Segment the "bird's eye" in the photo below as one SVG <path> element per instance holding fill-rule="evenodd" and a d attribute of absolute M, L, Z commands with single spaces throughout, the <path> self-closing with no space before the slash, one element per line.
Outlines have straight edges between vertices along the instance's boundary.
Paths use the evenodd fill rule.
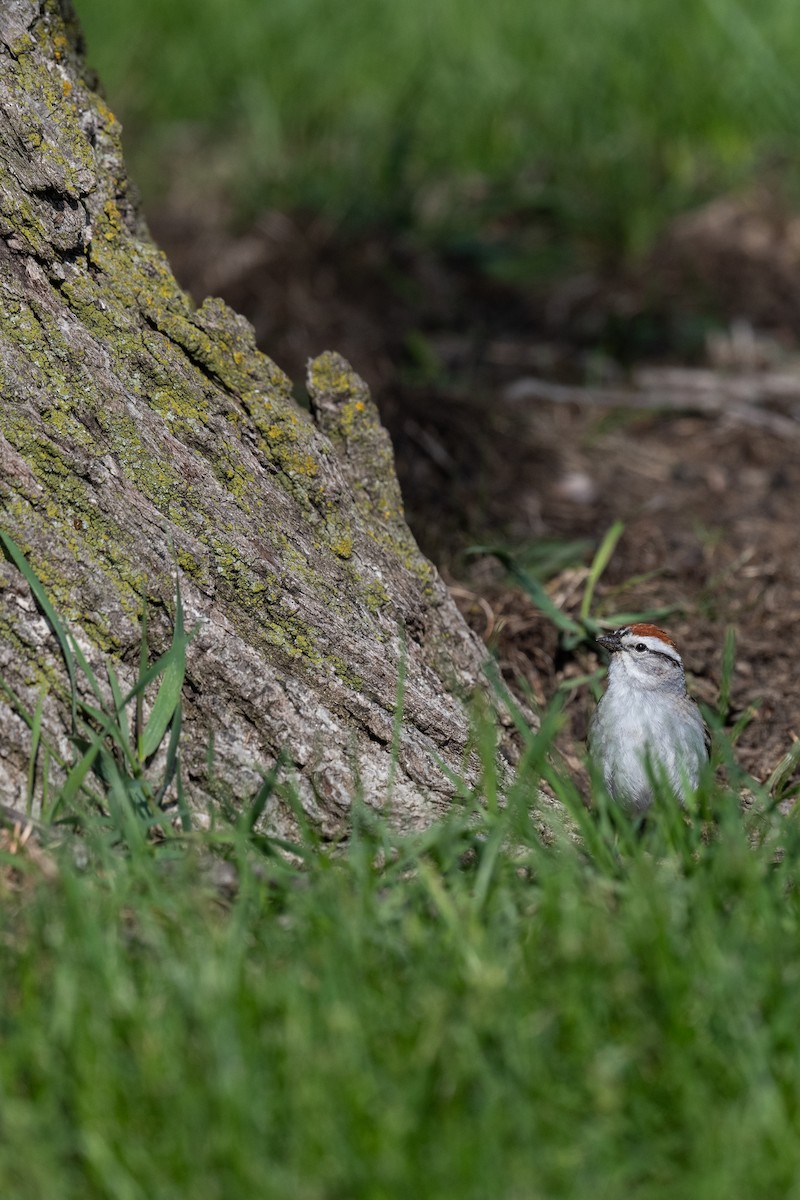
<path fill-rule="evenodd" d="M 645 643 L 640 642 L 635 645 L 635 650 L 638 652 L 644 652 L 648 649 Z"/>

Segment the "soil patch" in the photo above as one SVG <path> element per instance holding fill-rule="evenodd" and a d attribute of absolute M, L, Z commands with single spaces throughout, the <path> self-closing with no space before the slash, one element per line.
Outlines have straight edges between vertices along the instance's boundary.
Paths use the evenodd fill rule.
<path fill-rule="evenodd" d="M 172 203 L 151 215 L 151 225 L 182 283 L 197 298 L 219 294 L 254 323 L 260 346 L 296 381 L 303 381 L 306 359 L 329 347 L 343 352 L 371 386 L 393 438 L 409 519 L 422 547 L 438 564 L 470 622 L 495 648 L 509 680 L 523 679 L 542 705 L 563 682 L 594 670 L 594 650 L 562 651 L 555 628 L 504 575 L 495 559 L 464 554 L 473 543 L 518 546 L 544 540 L 598 542 L 615 519 L 626 529 L 597 593 L 599 609 L 608 614 L 670 605 L 675 611 L 663 620 L 681 646 L 695 696 L 716 705 L 726 627 L 733 626 L 738 641 L 728 721 L 753 708 L 753 717 L 738 742 L 741 765 L 765 779 L 800 732 L 796 677 L 800 648 L 800 420 L 800 370 L 795 359 L 800 299 L 800 223 L 766 198 L 726 199 L 678 223 L 644 267 L 611 278 L 571 280 L 547 291 L 492 282 L 464 257 L 430 254 L 401 237 L 349 239 L 318 220 L 271 212 L 242 234 L 227 233 L 222 215 Z M 519 386 L 528 377 L 626 389 L 633 368 L 645 355 L 649 363 L 701 366 L 718 373 L 717 405 L 703 416 L 672 394 L 662 410 L 553 400 Z M 780 429 L 743 422 L 735 404 L 727 405 L 725 383 L 747 380 L 754 393 L 778 371 L 785 385 L 764 409 L 786 419 Z M 586 687 L 570 691 L 562 746 L 577 766 L 592 702 Z M 577 613 L 586 571 L 580 564 L 562 569 L 547 585 L 563 610 Z"/>

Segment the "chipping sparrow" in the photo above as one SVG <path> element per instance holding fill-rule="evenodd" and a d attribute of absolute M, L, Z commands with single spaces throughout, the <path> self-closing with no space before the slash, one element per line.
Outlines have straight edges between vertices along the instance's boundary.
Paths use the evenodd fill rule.
<path fill-rule="evenodd" d="M 590 723 L 588 741 L 590 757 L 601 767 L 606 787 L 614 799 L 635 815 L 644 812 L 653 802 L 652 779 L 663 775 L 678 799 L 697 786 L 701 767 L 709 759 L 710 737 L 697 705 L 687 694 L 683 664 L 674 641 L 664 631 L 651 624 L 637 623 L 613 631 L 596 639 L 611 655 L 606 693 L 600 701 Z"/>

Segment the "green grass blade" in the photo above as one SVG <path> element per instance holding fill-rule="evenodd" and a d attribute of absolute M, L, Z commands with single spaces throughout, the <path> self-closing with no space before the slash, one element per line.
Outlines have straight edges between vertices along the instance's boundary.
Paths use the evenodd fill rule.
<path fill-rule="evenodd" d="M 586 686 L 592 688 L 602 680 L 606 673 L 606 667 L 601 667 L 593 672 L 564 679 L 558 684 L 557 692 L 564 694 Z"/>
<path fill-rule="evenodd" d="M 55 799 L 53 807 L 49 817 L 51 821 L 62 807 L 70 808 L 81 790 L 88 774 L 92 768 L 103 744 L 101 736 L 97 734 L 92 740 L 82 756 L 70 770 L 65 781 Z"/>
<path fill-rule="evenodd" d="M 755 718 L 758 710 L 763 702 L 761 697 L 757 697 L 749 702 L 747 707 L 740 715 L 734 724 L 729 730 L 729 738 L 732 744 L 736 743 L 743 732 L 747 727 Z"/>
<path fill-rule="evenodd" d="M 49 791 L 50 769 L 51 752 L 48 746 L 44 743 L 43 748 L 42 781 L 41 786 L 41 805 L 40 810 L 43 822 L 48 809 L 49 805 Z"/>
<path fill-rule="evenodd" d="M 142 694 L 152 682 L 162 676 L 177 651 L 184 650 L 193 634 L 185 635 L 183 647 L 170 646 L 137 680 L 123 698 L 123 703 L 125 707 L 135 698 Z"/>
<path fill-rule="evenodd" d="M 529 739 L 532 735 L 531 726 L 517 699 L 510 690 L 502 676 L 499 665 L 494 658 L 488 658 L 484 665 L 484 673 L 492 689 L 495 693 L 499 701 L 509 714 L 519 735 L 525 740 Z"/>
<path fill-rule="evenodd" d="M 82 699 L 79 704 L 79 715 L 83 722 L 85 727 L 83 732 L 87 740 L 91 740 L 95 733 L 99 732 L 102 737 L 111 739 L 125 758 L 124 732 L 114 712 L 110 712 L 103 709 L 97 709 Z M 134 757 L 129 763 L 132 774 L 137 775 L 141 773 L 138 763 Z"/>
<path fill-rule="evenodd" d="M 732 682 L 736 651 L 736 632 L 734 627 L 729 625 L 726 629 L 724 641 L 721 672 L 719 697 L 717 709 L 721 723 L 725 724 L 730 713 Z"/>
<path fill-rule="evenodd" d="M 35 787 L 37 759 L 40 745 L 43 707 L 46 696 L 46 688 L 41 689 L 34 712 L 31 730 L 32 734 L 26 793 L 26 814 L 30 816 L 32 811 Z"/>
<path fill-rule="evenodd" d="M 102 751 L 106 757 L 110 758 L 105 745 L 105 739 L 110 738 L 118 746 L 120 733 L 114 714 L 101 711 L 82 701 L 80 706 L 82 715 L 87 719 L 85 730 L 85 739 L 74 738 L 75 743 L 85 746 L 81 757 L 68 772 L 67 777 L 54 802 L 53 815 L 64 806 L 72 805 L 81 789 L 97 803 L 100 798 L 85 785 L 88 773 L 94 765 L 98 754 Z M 87 722 L 94 722 L 94 726 Z"/>
<path fill-rule="evenodd" d="M 500 544 L 478 544 L 466 548 L 465 555 L 469 557 L 488 556 L 512 558 L 519 567 L 538 579 L 544 581 L 556 575 L 565 568 L 581 564 L 593 546 L 593 542 L 587 539 L 566 542 L 538 539 L 513 548 Z"/>
<path fill-rule="evenodd" d="M 500 852 L 507 835 L 506 821 L 501 819 L 497 823 L 481 847 L 479 865 L 472 896 L 472 910 L 476 916 L 480 915 L 485 906 L 490 889 L 498 870 Z"/>
<path fill-rule="evenodd" d="M 147 761 L 158 749 L 179 705 L 185 672 L 185 653 L 186 643 L 185 638 L 182 644 L 173 646 L 164 656 L 167 660 L 164 667 L 162 680 L 152 709 L 145 725 L 141 738 L 140 755 L 142 761 Z"/>
<path fill-rule="evenodd" d="M 766 784 L 766 790 L 777 802 L 784 798 L 783 784 L 794 772 L 800 762 L 800 739 L 798 739 L 780 760 L 772 772 Z"/>
<path fill-rule="evenodd" d="M 138 765 L 132 742 L 128 716 L 124 702 L 117 674 L 110 659 L 107 664 L 107 671 L 115 709 L 116 724 L 119 734 L 118 742 L 123 750 L 126 759 L 132 767 Z"/>
<path fill-rule="evenodd" d="M 564 633 L 582 636 L 583 631 L 580 625 L 574 621 L 557 607 L 539 580 L 521 566 L 515 556 L 503 547 L 487 548 L 487 552 L 498 559 L 511 577 L 529 597 L 540 611 L 551 620 L 556 627 Z"/>
<path fill-rule="evenodd" d="M 242 822 L 244 827 L 248 833 L 252 833 L 264 812 L 269 799 L 275 788 L 279 774 L 286 761 L 285 754 L 281 751 L 272 767 L 268 771 L 261 785 L 251 803 L 243 813 Z"/>
<path fill-rule="evenodd" d="M 69 636 L 47 595 L 45 589 L 20 549 L 9 535 L 0 529 L 0 545 L 6 557 L 16 566 L 27 582 L 39 607 L 58 640 L 70 682 L 71 700 L 72 728 L 74 733 L 77 720 L 77 674 Z"/>
<path fill-rule="evenodd" d="M 92 691 L 101 707 L 105 708 L 106 701 L 99 683 L 93 671 L 74 636 L 69 634 L 70 644 L 77 663 L 90 686 Z"/>
<path fill-rule="evenodd" d="M 594 593 L 597 583 L 607 567 L 625 527 L 623 522 L 617 520 L 611 526 L 605 535 L 596 553 L 590 568 L 580 606 L 580 619 L 585 622 L 589 617 Z"/>
<path fill-rule="evenodd" d="M 112 757 L 101 747 L 103 773 L 108 781 L 107 801 L 112 821 L 130 851 L 141 852 L 145 848 L 150 814 L 146 806 L 140 807 L 131 795 L 122 778 Z"/>
<path fill-rule="evenodd" d="M 167 749 L 166 758 L 162 780 L 155 794 L 155 802 L 158 807 L 162 806 L 167 792 L 179 769 L 179 756 L 180 740 L 182 729 L 182 705 L 178 703 L 170 725 L 170 737 Z"/>
<path fill-rule="evenodd" d="M 315 825 L 311 822 L 304 808 L 298 790 L 290 780 L 279 786 L 278 793 L 283 801 L 290 809 L 296 820 L 302 840 L 300 844 L 304 846 L 308 852 L 319 852 L 321 841 L 319 832 Z"/>
<path fill-rule="evenodd" d="M 140 757 L 144 761 L 150 758 L 158 749 L 180 701 L 186 665 L 186 648 L 194 632 L 186 635 L 179 580 L 176 584 L 176 610 L 172 646 L 163 658 L 165 662 L 162 680 L 153 706 L 141 736 Z"/>
<path fill-rule="evenodd" d="M 487 810 L 494 815 L 497 811 L 499 803 L 500 783 L 498 776 L 497 747 L 498 726 L 494 715 L 488 707 L 484 697 L 479 696 L 479 704 L 473 716 L 473 726 L 476 749 L 481 768 L 481 789 Z"/>
<path fill-rule="evenodd" d="M 191 833 L 192 829 L 192 822 L 191 811 L 186 800 L 183 785 L 182 774 L 179 756 L 176 760 L 176 786 L 177 800 L 182 832 L 187 833 Z"/>
<path fill-rule="evenodd" d="M 522 588 L 540 611 L 552 621 L 555 626 L 565 634 L 571 634 L 579 638 L 583 636 L 583 630 L 581 626 L 561 610 L 553 601 L 542 584 L 527 572 L 513 565 L 510 570 L 510 575 Z"/>
<path fill-rule="evenodd" d="M 141 636 L 139 650 L 139 665 L 138 678 L 141 680 L 147 672 L 149 659 L 148 630 L 148 609 L 145 601 L 143 606 L 141 618 Z M 141 741 L 144 724 L 143 706 L 144 700 L 143 689 L 135 694 L 135 714 L 134 723 L 135 739 L 137 747 L 141 747 Z"/>

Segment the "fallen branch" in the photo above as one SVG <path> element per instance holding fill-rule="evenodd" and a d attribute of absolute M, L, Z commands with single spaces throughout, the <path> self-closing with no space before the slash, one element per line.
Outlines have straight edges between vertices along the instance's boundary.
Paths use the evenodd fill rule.
<path fill-rule="evenodd" d="M 757 375 L 730 377 L 706 370 L 648 368 L 633 375 L 631 387 L 583 387 L 560 384 L 533 376 L 522 377 L 507 386 L 503 394 L 508 403 L 520 403 L 534 401 L 590 407 L 622 408 L 719 416 L 730 422 L 764 430 L 778 437 L 800 437 L 800 421 L 791 416 L 762 407 L 771 401 L 792 399 L 800 403 L 800 375 L 787 373 L 765 373 Z"/>

